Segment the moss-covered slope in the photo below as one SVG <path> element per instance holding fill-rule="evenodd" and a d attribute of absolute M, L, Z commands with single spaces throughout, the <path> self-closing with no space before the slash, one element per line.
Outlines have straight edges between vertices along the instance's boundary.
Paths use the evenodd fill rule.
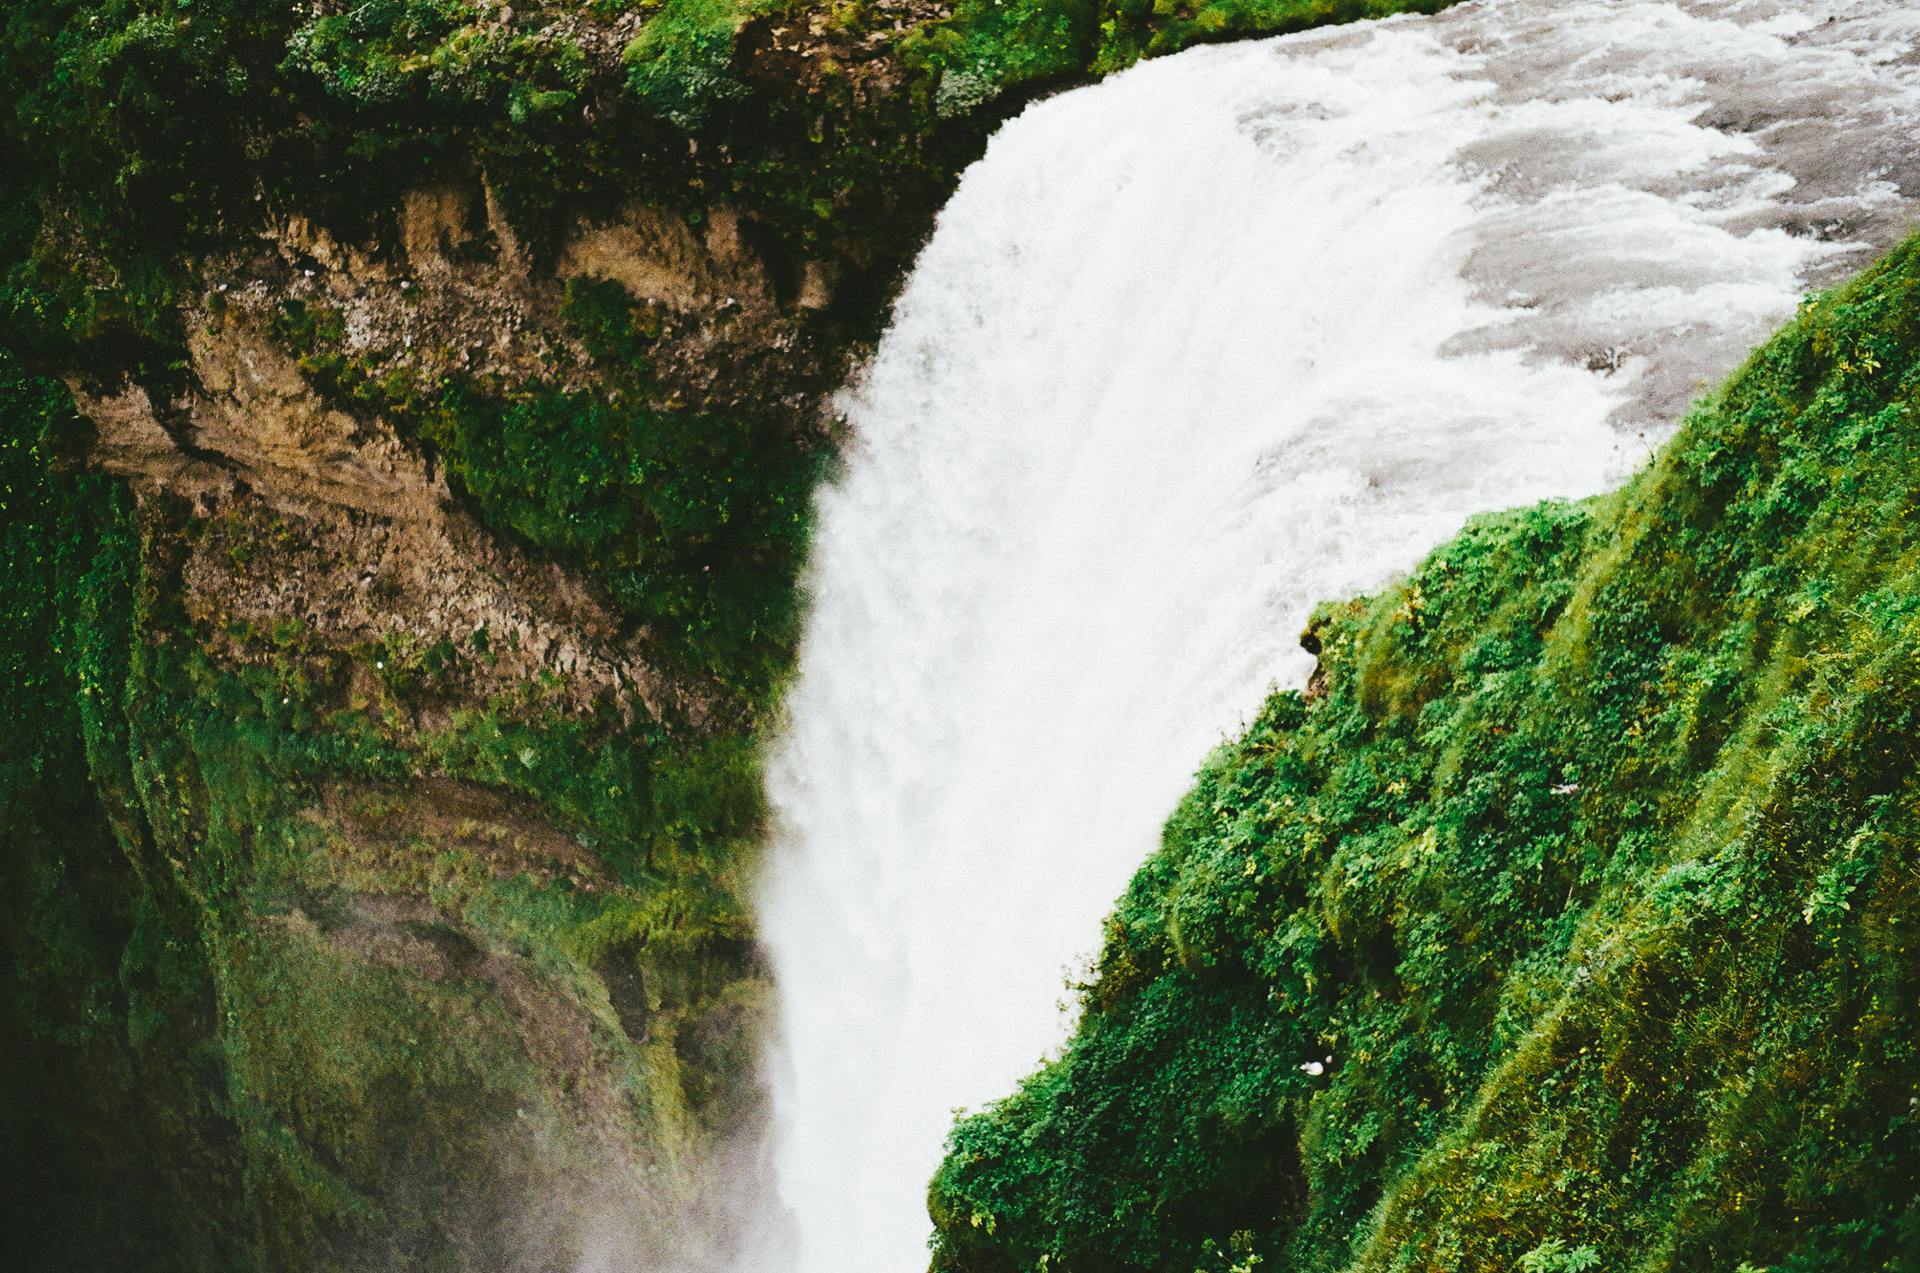
<path fill-rule="evenodd" d="M 1246 735 L 1211 759 L 1113 916 L 1075 1039 L 1015 1095 L 958 1125 L 931 1194 L 939 1269 L 1637 1270 L 1910 1270 L 1920 1266 L 1920 463 L 1920 240 L 1847 287 L 1815 301 L 1694 413 L 1652 466 L 1616 495 L 1477 519 L 1392 590 L 1318 612 L 1306 638 L 1322 662 L 1310 690 L 1273 696 Z"/>
<path fill-rule="evenodd" d="M 329 649 L 290 616 L 270 632 L 207 630 L 180 578 L 202 553 L 243 549 L 292 526 L 233 528 L 53 462 L 76 423 L 64 389 L 0 361 L 0 392 L 16 431 L 0 450 L 6 522 L 0 572 L 10 710 L 0 725 L 0 952 L 4 953 L 6 1249 L 21 1268 L 564 1268 L 595 1240 L 647 1260 L 712 1239 L 689 1209 L 713 1185 L 713 1142 L 753 1119 L 752 1030 L 764 993 L 740 903 L 760 805 L 754 767 L 740 738 L 667 729 L 626 703 L 570 708 L 556 679 L 472 699 L 484 650 L 421 650 L 399 642 Z"/>

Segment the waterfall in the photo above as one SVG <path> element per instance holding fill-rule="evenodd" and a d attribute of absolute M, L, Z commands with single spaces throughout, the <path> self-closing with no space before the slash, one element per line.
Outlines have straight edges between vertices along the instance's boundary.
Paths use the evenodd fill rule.
<path fill-rule="evenodd" d="M 1905 229 L 1920 191 L 1920 19 L 1904 0 L 1810 5 L 1636 0 L 1488 0 L 1440 14 L 1192 51 L 1036 104 L 999 132 L 945 209 L 870 364 L 842 400 L 852 437 L 843 474 L 819 494 L 808 631 L 767 779 L 777 827 L 758 907 L 782 1002 L 767 1063 L 783 1224 L 767 1267 L 810 1273 L 911 1273 L 926 1266 L 924 1192 L 955 1110 L 1003 1095 L 1065 1036 L 1069 979 L 1098 947 L 1101 922 L 1207 750 L 1239 727 L 1272 685 L 1300 685 L 1310 666 L 1296 639 L 1313 604 L 1380 585 L 1480 510 L 1601 490 L 1644 461 L 1686 402 L 1794 310 L 1804 290 L 1857 268 Z"/>

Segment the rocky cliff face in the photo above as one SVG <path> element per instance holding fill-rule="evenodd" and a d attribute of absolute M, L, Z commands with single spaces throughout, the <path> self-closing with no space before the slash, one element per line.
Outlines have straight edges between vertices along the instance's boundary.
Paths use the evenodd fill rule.
<path fill-rule="evenodd" d="M 58 493 L 60 507 L 8 527 L 19 572 L 43 542 L 81 539 L 88 569 L 49 577 L 41 616 L 77 642 L 100 646 L 115 672 L 94 686 L 59 648 L 39 651 L 40 677 L 83 689 L 100 738 L 60 776 L 87 818 L 20 815 L 8 850 L 39 891 L 79 898 L 64 939 L 99 943 L 93 1036 L 77 1049 L 52 1022 L 73 987 L 42 917 L 24 917 L 12 950 L 22 989 L 11 1026 L 39 1046 L 14 1090 L 29 1100 L 76 1060 L 125 1084 L 113 1099 L 136 1126 L 165 1123 L 174 1196 L 142 1199 L 136 1134 L 107 1127 L 98 1103 L 19 1131 L 21 1157 L 54 1171 L 41 1207 L 70 1211 L 69 1190 L 156 1215 L 131 1232 L 96 1212 L 61 1234 L 22 1214 L 15 1230 L 47 1258 L 131 1262 L 130 1236 L 183 1267 L 566 1268 L 603 1251 L 644 1267 L 729 1267 L 738 1177 L 752 1174 L 758 1102 L 752 1055 L 767 996 L 742 901 L 759 812 L 751 733 L 789 640 L 799 536 L 715 546 L 735 466 L 788 482 L 782 530 L 803 526 L 805 488 L 830 429 L 818 402 L 844 348 L 799 334 L 821 285 L 782 303 L 724 213 L 702 226 L 640 204 L 572 232 L 540 267 L 522 260 L 478 182 L 405 195 L 398 248 L 347 244 L 295 217 L 199 271 L 180 305 L 181 356 L 167 384 L 69 372 L 70 407 L 54 398 L 13 419 L 17 444 L 64 457 L 56 471 L 19 474 Z M 634 525 L 629 420 L 578 419 L 627 394 L 645 395 L 647 421 L 730 410 L 755 421 L 668 459 L 696 489 L 692 544 Z M 532 457 L 473 457 L 429 430 L 456 391 L 473 446 L 513 434 L 520 411 L 563 402 L 587 452 L 557 477 Z M 655 613 L 608 588 L 653 534 L 670 562 L 652 573 L 694 591 L 685 611 Z M 762 585 L 772 603 L 741 602 L 757 644 L 690 648 L 701 608 Z M 624 340 L 645 324 L 646 385 L 624 351 L 589 349 L 568 291 L 605 299 Z M 148 938 L 174 966 L 154 1034 L 134 1029 Z M 578 550 L 571 528 L 596 513 L 613 523 L 605 558 Z M 606 496 L 598 509 L 574 507 L 563 482 Z M 69 878 L 82 869 L 101 878 L 90 899 Z M 42 383 L 13 366 L 22 393 Z"/>

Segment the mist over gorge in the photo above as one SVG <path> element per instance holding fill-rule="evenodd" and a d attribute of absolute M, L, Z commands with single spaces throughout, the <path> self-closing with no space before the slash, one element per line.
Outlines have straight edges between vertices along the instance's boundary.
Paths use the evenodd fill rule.
<path fill-rule="evenodd" d="M 9 1247 L 23 1268 L 745 1270 L 1034 1269 L 1907 1269 L 1918 1261 L 1914 915 L 1914 220 L 1920 21 L 1905 5 L 1494 0 L 1457 6 L 1335 3 L 583 4 L 433 0 L 287 6 L 150 2 L 9 14 L 0 340 L 9 716 L 3 773 Z"/>

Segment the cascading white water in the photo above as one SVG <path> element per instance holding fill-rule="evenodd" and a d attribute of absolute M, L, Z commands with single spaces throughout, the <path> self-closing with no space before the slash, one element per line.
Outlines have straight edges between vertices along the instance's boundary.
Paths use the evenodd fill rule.
<path fill-rule="evenodd" d="M 1000 132 L 941 217 L 867 374 L 844 401 L 855 435 L 844 476 L 820 495 L 809 630 L 769 779 L 778 830 L 759 910 L 783 1005 L 772 1056 L 777 1181 L 790 1215 L 767 1264 L 809 1273 L 908 1273 L 925 1265 L 924 1193 L 954 1110 L 1003 1094 L 1064 1036 L 1063 977 L 1097 947 L 1100 922 L 1207 749 L 1236 728 L 1273 683 L 1298 684 L 1308 667 L 1295 639 L 1313 603 L 1377 585 L 1480 509 L 1597 490 L 1646 457 L 1660 423 L 1794 308 L 1804 286 L 1856 265 L 1905 226 L 1920 188 L 1918 20 L 1901 0 L 1821 5 L 1495 0 L 1442 15 L 1184 54 L 1035 106 Z"/>

